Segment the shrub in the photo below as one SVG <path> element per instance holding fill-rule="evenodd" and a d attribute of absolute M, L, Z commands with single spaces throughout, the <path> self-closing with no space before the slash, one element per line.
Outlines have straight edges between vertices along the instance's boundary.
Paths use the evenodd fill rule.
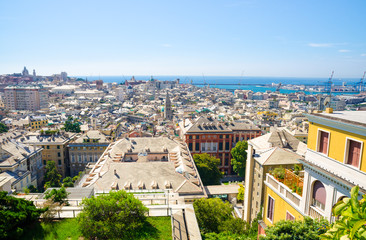
<path fill-rule="evenodd" d="M 146 222 L 145 214 L 149 211 L 138 199 L 134 198 L 133 194 L 121 190 L 117 192 L 111 192 L 107 194 L 89 198 L 82 201 L 83 208 L 82 212 L 78 215 L 78 220 L 82 234 L 87 238 L 108 239 L 133 239 Z"/>

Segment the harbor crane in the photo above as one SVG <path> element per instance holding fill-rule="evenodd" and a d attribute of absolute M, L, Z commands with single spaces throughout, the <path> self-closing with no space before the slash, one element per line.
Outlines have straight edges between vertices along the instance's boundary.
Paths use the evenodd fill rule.
<path fill-rule="evenodd" d="M 359 82 L 358 81 L 355 85 L 355 89 L 358 90 L 360 91 L 358 92 L 363 92 L 364 90 L 364 83 L 365 85 L 364 80 L 366 73 L 366 71 L 365 71 L 362 77 Z"/>
<path fill-rule="evenodd" d="M 332 81 L 334 73 L 334 72 L 333 70 L 329 79 L 325 84 L 325 86 L 324 91 L 329 94 L 330 98 L 331 97 L 332 85 Z"/>
<path fill-rule="evenodd" d="M 281 92 L 280 91 L 280 89 L 282 85 L 282 83 L 279 83 L 275 91 L 277 93 Z"/>

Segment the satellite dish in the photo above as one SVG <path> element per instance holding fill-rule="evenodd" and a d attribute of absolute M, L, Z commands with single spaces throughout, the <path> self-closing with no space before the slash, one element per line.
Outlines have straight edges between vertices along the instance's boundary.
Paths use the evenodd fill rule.
<path fill-rule="evenodd" d="M 328 107 L 330 106 L 330 97 L 326 97 L 324 101 L 324 105 Z"/>

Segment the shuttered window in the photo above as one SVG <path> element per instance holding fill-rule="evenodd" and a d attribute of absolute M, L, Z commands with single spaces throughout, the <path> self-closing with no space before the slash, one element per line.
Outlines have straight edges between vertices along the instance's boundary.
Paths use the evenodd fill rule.
<path fill-rule="evenodd" d="M 268 196 L 268 200 L 267 213 L 267 218 L 271 221 L 273 221 L 274 204 L 274 199 L 272 197 Z"/>
<path fill-rule="evenodd" d="M 313 186 L 313 190 L 312 205 L 317 207 L 323 210 L 325 209 L 326 197 L 326 191 L 324 186 L 320 181 L 316 181 Z"/>
<path fill-rule="evenodd" d="M 361 151 L 361 143 L 356 141 L 350 140 L 349 139 L 348 157 L 347 161 L 346 163 L 350 165 L 354 166 L 358 168 L 359 167 L 359 163 Z"/>
<path fill-rule="evenodd" d="M 286 212 L 286 220 L 294 221 L 295 219 L 295 217 L 288 212 Z"/>
<path fill-rule="evenodd" d="M 328 153 L 328 147 L 329 133 L 321 131 L 320 131 L 319 148 L 319 152 L 326 154 Z"/>

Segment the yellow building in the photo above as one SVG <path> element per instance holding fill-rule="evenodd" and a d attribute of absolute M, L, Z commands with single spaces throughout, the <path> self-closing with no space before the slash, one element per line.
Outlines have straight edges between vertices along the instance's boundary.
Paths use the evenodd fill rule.
<path fill-rule="evenodd" d="M 37 130 L 42 128 L 42 127 L 47 125 L 48 123 L 48 121 L 46 117 L 42 116 L 31 116 L 30 119 L 30 124 L 29 124 L 31 129 L 33 130 Z"/>
<path fill-rule="evenodd" d="M 43 135 L 35 133 L 36 134 L 30 134 L 26 136 L 25 143 L 35 146 L 43 148 L 42 157 L 43 164 L 45 167 L 48 161 L 54 161 L 59 172 L 63 178 L 69 175 L 69 164 L 70 166 L 68 155 L 68 150 L 67 146 L 70 141 L 76 137 L 76 133 L 66 133 L 51 135 Z"/>
<path fill-rule="evenodd" d="M 268 226 L 273 224 L 280 220 L 302 219 L 304 215 L 314 218 L 325 218 L 332 222 L 336 219 L 332 215 L 332 206 L 344 197 L 349 196 L 350 191 L 353 186 L 358 185 L 360 189 L 361 194 L 366 194 L 366 154 L 363 148 L 366 138 L 366 112 L 358 111 L 343 111 L 331 113 L 313 113 L 307 115 L 309 122 L 308 147 L 305 155 L 305 159 L 298 159 L 304 168 L 304 173 L 297 183 L 303 190 L 294 192 L 286 183 L 286 179 L 282 182 L 269 173 L 266 174 L 265 187 L 265 198 L 263 216 L 263 221 L 260 225 L 260 234 Z"/>

